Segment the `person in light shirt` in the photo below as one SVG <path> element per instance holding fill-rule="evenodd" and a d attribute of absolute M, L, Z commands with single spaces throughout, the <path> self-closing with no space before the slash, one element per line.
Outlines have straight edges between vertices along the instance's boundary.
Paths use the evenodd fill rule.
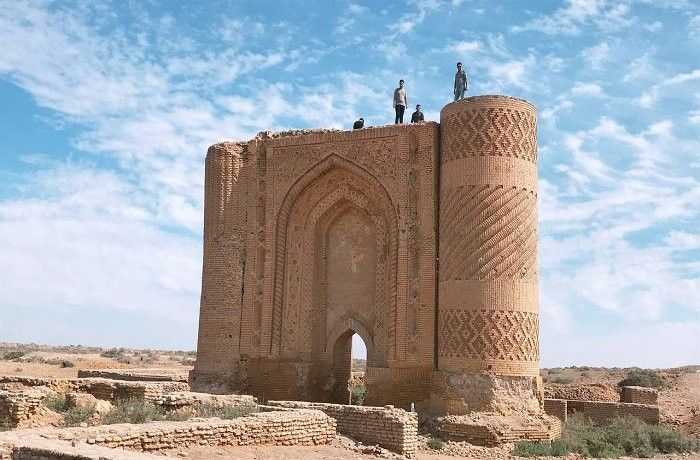
<path fill-rule="evenodd" d="M 395 89 L 394 94 L 393 101 L 393 105 L 395 109 L 395 124 L 403 123 L 403 117 L 405 109 L 407 106 L 407 96 L 405 87 L 405 83 L 402 78 L 399 82 L 399 87 Z"/>

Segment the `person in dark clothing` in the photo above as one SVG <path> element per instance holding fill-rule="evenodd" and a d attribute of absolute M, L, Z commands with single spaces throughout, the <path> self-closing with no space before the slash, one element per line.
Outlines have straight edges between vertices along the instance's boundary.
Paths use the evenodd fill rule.
<path fill-rule="evenodd" d="M 417 105 L 416 106 L 416 110 L 412 115 L 411 119 L 411 123 L 416 123 L 425 121 L 424 120 L 424 115 L 422 111 L 421 110 L 421 105 L 419 104 Z"/>
<path fill-rule="evenodd" d="M 466 73 L 461 62 L 457 62 L 457 71 L 455 75 L 454 88 L 454 101 L 457 101 L 463 99 L 468 89 L 468 78 Z"/>
<path fill-rule="evenodd" d="M 396 115 L 395 120 L 395 124 L 403 123 L 403 117 L 405 109 L 407 106 L 407 96 L 406 91 L 404 85 L 404 81 L 402 78 L 399 82 L 399 87 L 395 89 L 394 93 L 393 102 L 393 107 L 394 105 Z"/>
<path fill-rule="evenodd" d="M 353 127 L 354 131 L 356 129 L 362 129 L 364 126 L 364 120 L 361 116 L 357 121 L 354 122 Z"/>

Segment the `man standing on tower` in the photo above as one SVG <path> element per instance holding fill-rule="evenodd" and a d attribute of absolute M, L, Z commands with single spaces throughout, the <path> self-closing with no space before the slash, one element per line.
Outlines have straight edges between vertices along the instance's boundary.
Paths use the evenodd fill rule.
<path fill-rule="evenodd" d="M 468 89 L 468 83 L 466 71 L 462 67 L 462 63 L 458 61 L 457 66 L 457 71 L 455 76 L 454 87 L 454 100 L 456 101 L 464 98 L 465 93 Z"/>
<path fill-rule="evenodd" d="M 393 106 L 394 106 L 396 115 L 395 120 L 395 124 L 403 123 L 403 117 L 405 109 L 407 106 L 407 97 L 403 78 L 399 82 L 399 87 L 395 89 L 393 99 Z"/>

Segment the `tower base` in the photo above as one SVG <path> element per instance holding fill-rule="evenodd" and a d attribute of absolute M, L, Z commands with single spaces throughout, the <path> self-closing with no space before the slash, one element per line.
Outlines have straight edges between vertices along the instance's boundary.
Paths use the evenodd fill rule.
<path fill-rule="evenodd" d="M 429 404 L 427 408 L 431 413 L 438 415 L 463 415 L 475 412 L 486 412 L 504 415 L 510 415 L 516 413 L 543 414 L 543 387 L 541 377 L 537 376 L 504 376 L 491 374 L 440 370 L 433 373 Z"/>

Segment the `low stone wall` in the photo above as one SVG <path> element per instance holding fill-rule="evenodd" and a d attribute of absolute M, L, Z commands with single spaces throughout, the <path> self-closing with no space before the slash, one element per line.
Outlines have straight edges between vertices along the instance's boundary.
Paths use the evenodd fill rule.
<path fill-rule="evenodd" d="M 159 456 L 118 449 L 113 449 L 92 445 L 83 444 L 73 445 L 65 441 L 48 440 L 41 438 L 35 438 L 33 439 L 24 441 L 24 445 L 15 446 L 12 450 L 11 454 L 5 457 L 9 460 L 175 460 L 176 457 Z M 0 459 L 5 459 L 0 455 Z"/>
<path fill-rule="evenodd" d="M 8 389 L 17 390 L 30 387 L 46 387 L 52 390 L 63 393 L 74 390 L 76 379 L 47 378 L 41 377 L 13 376 L 0 376 L 0 389 Z"/>
<path fill-rule="evenodd" d="M 151 401 L 155 400 L 164 394 L 177 391 L 189 391 L 189 384 L 180 382 L 142 382 L 113 380 L 98 378 L 92 378 L 88 379 L 77 379 L 75 390 L 91 394 L 97 398 L 110 401 L 115 401 L 121 399 L 143 399 Z"/>
<path fill-rule="evenodd" d="M 166 393 L 191 390 L 186 382 L 167 381 L 159 382 L 126 381 L 101 378 L 80 378 L 72 379 L 50 378 L 39 378 L 19 376 L 1 376 L 0 385 L 6 385 L 14 388 L 45 387 L 60 393 L 66 393 L 74 391 L 92 394 L 95 398 L 111 401 L 131 398 L 153 400 Z"/>
<path fill-rule="evenodd" d="M 257 401 L 255 397 L 248 395 L 218 395 L 205 393 L 187 392 L 173 392 L 160 395 L 152 400 L 153 403 L 162 407 L 167 410 L 176 410 L 185 407 L 194 407 L 202 405 L 208 405 L 218 407 L 257 407 Z"/>
<path fill-rule="evenodd" d="M 561 422 L 557 418 L 547 415 L 504 415 L 492 413 L 474 413 L 466 415 L 453 415 L 437 418 L 438 435 L 444 440 L 457 441 L 465 441 L 478 446 L 494 447 L 500 445 L 524 440 L 537 441 L 550 441 L 561 437 Z"/>
<path fill-rule="evenodd" d="M 380 407 L 347 405 L 294 401 L 268 401 L 268 405 L 287 408 L 318 409 L 336 420 L 338 432 L 351 437 L 366 444 L 375 444 L 408 457 L 414 456 L 417 448 L 417 415 L 391 406 Z"/>
<path fill-rule="evenodd" d="M 0 391 L 0 427 L 11 428 L 23 427 L 34 417 L 41 407 L 41 401 L 44 395 L 38 391 L 26 390 L 28 391 L 16 392 Z"/>
<path fill-rule="evenodd" d="M 544 399 L 544 407 L 545 413 L 556 417 L 564 423 L 566 423 L 567 419 L 567 401 L 559 399 Z"/>
<path fill-rule="evenodd" d="M 626 386 L 622 388 L 621 398 L 621 402 L 628 403 L 633 403 L 649 405 L 658 405 L 658 392 L 656 389 L 637 386 Z"/>
<path fill-rule="evenodd" d="M 146 368 L 144 369 L 82 369 L 78 371 L 78 378 L 102 378 L 127 381 L 163 381 L 188 382 L 188 374 L 189 370 L 173 369 L 150 369 Z"/>
<path fill-rule="evenodd" d="M 544 397 L 548 399 L 574 400 L 587 401 L 607 401 L 616 402 L 620 401 L 620 396 L 618 388 L 614 385 L 601 383 L 591 384 L 562 384 L 546 383 L 544 389 Z"/>
<path fill-rule="evenodd" d="M 650 424 L 658 424 L 660 419 L 659 408 L 658 406 L 628 403 L 595 401 L 575 401 L 569 400 L 567 403 L 567 414 L 582 413 L 595 422 L 603 423 L 613 418 L 629 416 L 637 417 Z"/>
<path fill-rule="evenodd" d="M 209 419 L 202 421 L 172 422 L 153 422 L 139 425 L 131 424 L 121 424 L 84 428 L 68 428 L 56 430 L 24 430 L 0 433 L 0 446 L 15 448 L 28 445 L 33 438 L 40 437 L 57 441 L 68 441 L 77 445 L 84 444 L 113 448 L 119 448 L 149 453 L 159 453 L 172 449 L 179 449 L 203 445 L 214 446 L 237 445 L 309 445 L 328 444 L 336 435 L 336 420 L 320 411 L 299 409 L 301 410 L 257 413 L 231 420 Z"/>

